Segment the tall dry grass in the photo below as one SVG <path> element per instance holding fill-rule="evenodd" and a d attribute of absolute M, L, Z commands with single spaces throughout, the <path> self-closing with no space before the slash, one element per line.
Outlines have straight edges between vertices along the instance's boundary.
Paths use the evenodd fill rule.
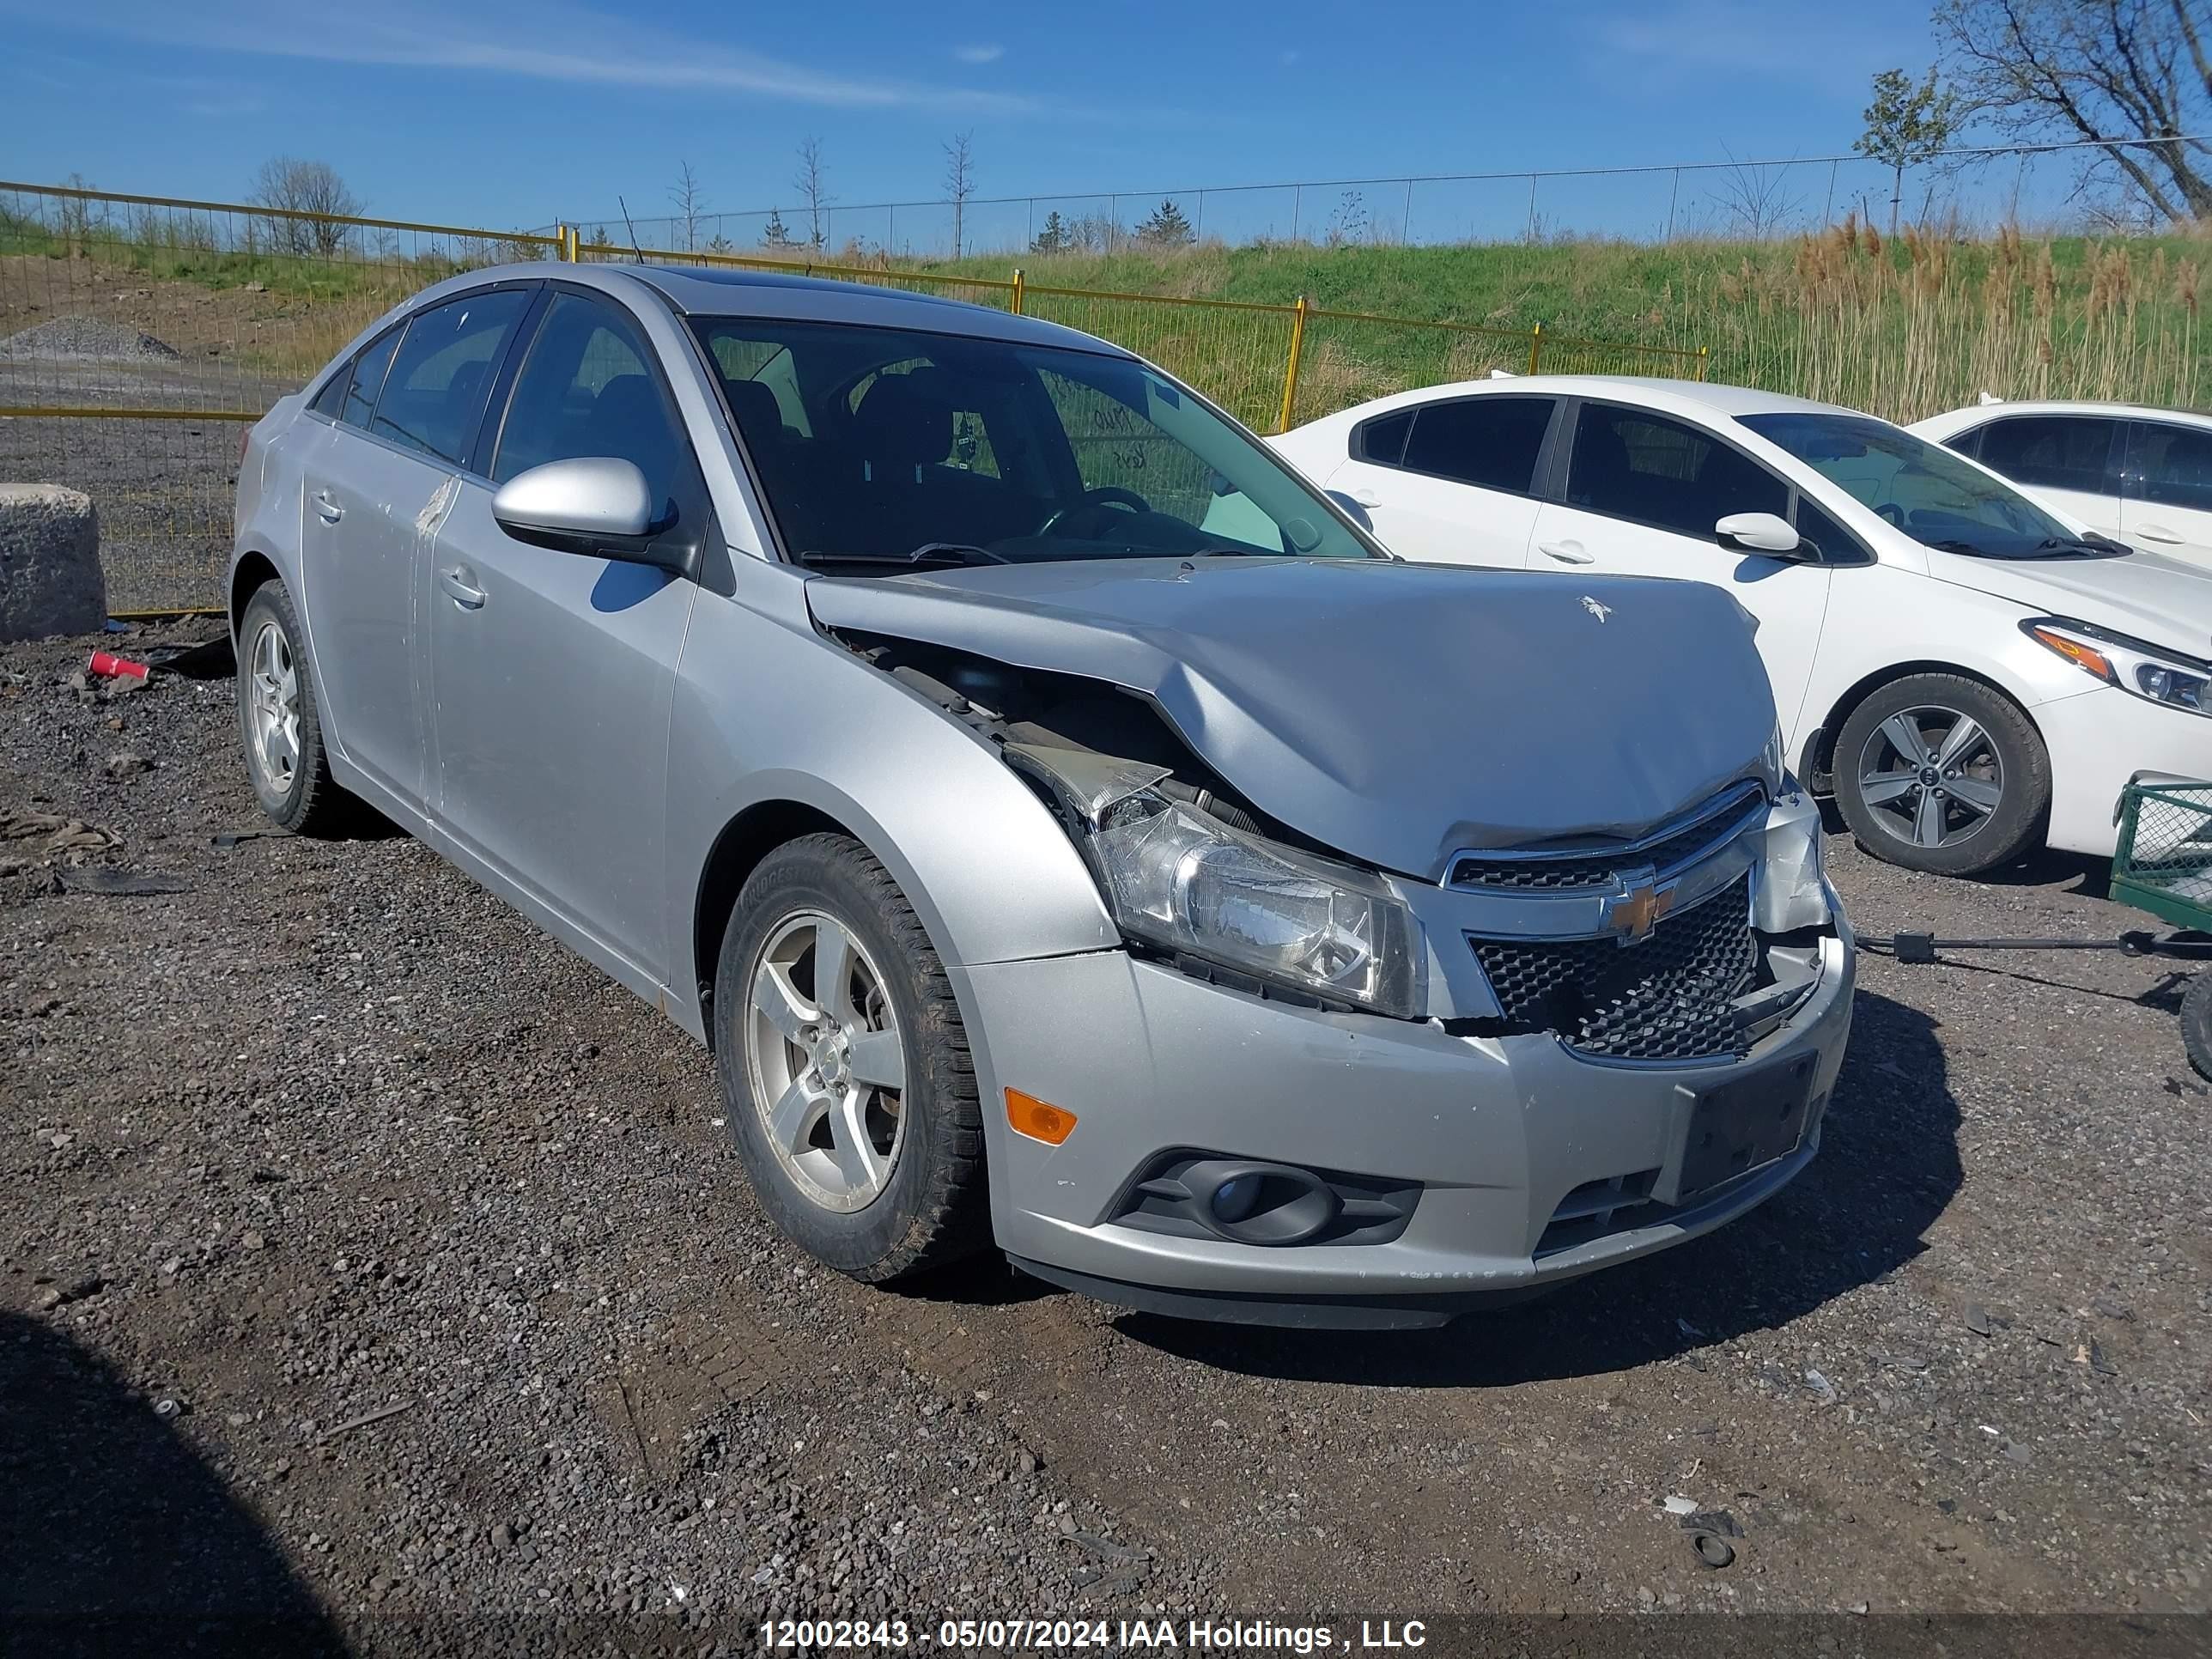
<path fill-rule="evenodd" d="M 2199 402 L 2207 379 L 2198 336 L 2202 264 L 2197 257 L 2112 242 L 2092 243 L 2063 275 L 2048 241 L 2032 243 L 2014 229 L 1986 240 L 1965 241 L 1942 228 L 1909 228 L 1892 247 L 1875 228 L 1850 218 L 1824 233 L 1801 239 L 1789 264 L 1743 261 L 1704 291 L 1685 295 L 1685 311 L 1714 337 L 1717 377 L 1845 405 L 1904 422 L 1991 394 L 2011 399 L 2056 397 L 2191 406 Z"/>

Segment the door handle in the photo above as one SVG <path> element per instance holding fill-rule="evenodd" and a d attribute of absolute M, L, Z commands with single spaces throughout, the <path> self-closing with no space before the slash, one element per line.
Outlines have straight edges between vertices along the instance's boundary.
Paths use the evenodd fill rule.
<path fill-rule="evenodd" d="M 2179 544 L 2186 538 L 2163 526 L 2148 524 L 2140 526 L 2134 533 L 2145 540 L 2170 544 Z"/>
<path fill-rule="evenodd" d="M 1370 508 L 1380 507 L 1382 504 L 1380 497 L 1373 489 L 1364 487 L 1351 491 L 1351 499 L 1362 507 Z"/>
<path fill-rule="evenodd" d="M 343 517 L 343 510 L 327 489 L 317 492 L 314 501 L 318 515 L 325 523 L 335 524 Z"/>
<path fill-rule="evenodd" d="M 473 584 L 474 573 L 464 566 L 447 567 L 439 572 L 440 584 L 458 605 L 465 609 L 479 609 L 486 600 L 486 592 Z"/>
<path fill-rule="evenodd" d="M 1539 544 L 1538 550 L 1551 559 L 1564 563 L 1580 565 L 1595 563 L 1595 556 L 1586 551 L 1579 542 L 1569 541 Z"/>

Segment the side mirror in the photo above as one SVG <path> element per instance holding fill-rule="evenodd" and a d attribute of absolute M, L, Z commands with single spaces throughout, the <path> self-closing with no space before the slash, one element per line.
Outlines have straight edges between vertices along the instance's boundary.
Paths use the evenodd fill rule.
<path fill-rule="evenodd" d="M 1770 513 L 1754 512 L 1729 514 L 1718 520 L 1714 530 L 1722 545 L 1755 554 L 1800 562 L 1817 557 L 1817 550 L 1803 542 L 1797 531 L 1781 517 Z"/>
<path fill-rule="evenodd" d="M 671 525 L 658 520 L 658 506 L 639 467 L 627 459 L 597 456 L 556 460 L 522 471 L 497 489 L 492 505 L 493 518 L 507 534 L 520 541 L 555 550 L 667 568 L 686 574 L 687 561 L 678 550 L 655 548 L 653 538 Z"/>
<path fill-rule="evenodd" d="M 1364 531 L 1374 534 L 1374 526 L 1368 508 L 1346 492 L 1331 489 L 1324 492 L 1328 499 Z"/>

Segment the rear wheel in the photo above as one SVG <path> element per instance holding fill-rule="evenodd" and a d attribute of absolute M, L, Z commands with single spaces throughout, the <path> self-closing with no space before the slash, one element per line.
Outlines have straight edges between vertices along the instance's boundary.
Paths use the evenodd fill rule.
<path fill-rule="evenodd" d="M 1921 673 L 1880 687 L 1851 712 L 1837 738 L 1833 761 L 1837 805 L 1863 850 L 1910 869 L 1949 875 L 1972 874 L 2013 862 L 2040 842 L 2051 793 L 2048 757 L 2039 735 L 2018 706 L 1980 682 L 1954 675 Z"/>
<path fill-rule="evenodd" d="M 321 731 L 306 637 L 287 588 L 274 580 L 259 587 L 247 601 L 238 633 L 237 687 L 240 731 L 250 778 L 264 813 L 285 830 L 310 836 L 342 833 L 358 820 L 359 806 L 331 778 Z"/>
<path fill-rule="evenodd" d="M 889 872 L 856 842 L 840 835 L 804 836 L 770 853 L 745 882 L 723 939 L 714 997 L 718 1074 L 732 1134 L 761 1202 L 784 1232 L 825 1264 L 865 1281 L 887 1281 L 969 1255 L 989 1240 L 981 1113 L 969 1048 L 944 968 L 921 924 Z"/>

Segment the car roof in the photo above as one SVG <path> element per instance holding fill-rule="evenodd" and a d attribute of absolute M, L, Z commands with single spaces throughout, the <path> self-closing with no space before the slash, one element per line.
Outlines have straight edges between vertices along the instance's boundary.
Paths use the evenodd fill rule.
<path fill-rule="evenodd" d="M 2202 410 L 2191 410 L 2095 400 L 1996 400 L 1968 405 L 1927 417 L 1918 424 L 1961 426 L 2007 416 L 2083 414 L 2115 418 L 2143 418 L 2176 421 L 2212 429 L 2212 414 Z"/>
<path fill-rule="evenodd" d="M 1779 393 L 1717 383 L 1663 378 L 1587 374 L 1536 374 L 1434 385 L 1374 400 L 1331 417 L 1360 419 L 1401 406 L 1469 395 L 1534 395 L 1608 398 L 1696 419 L 1773 413 L 1820 413 L 1865 418 L 1859 411 Z"/>
<path fill-rule="evenodd" d="M 830 280 L 792 271 L 739 268 L 542 261 L 470 270 L 417 295 L 417 304 L 492 283 L 518 280 L 560 280 L 618 293 L 649 288 L 680 314 L 834 322 L 908 329 L 1131 356 L 1123 348 L 1073 329 L 960 300 L 867 283 Z"/>

